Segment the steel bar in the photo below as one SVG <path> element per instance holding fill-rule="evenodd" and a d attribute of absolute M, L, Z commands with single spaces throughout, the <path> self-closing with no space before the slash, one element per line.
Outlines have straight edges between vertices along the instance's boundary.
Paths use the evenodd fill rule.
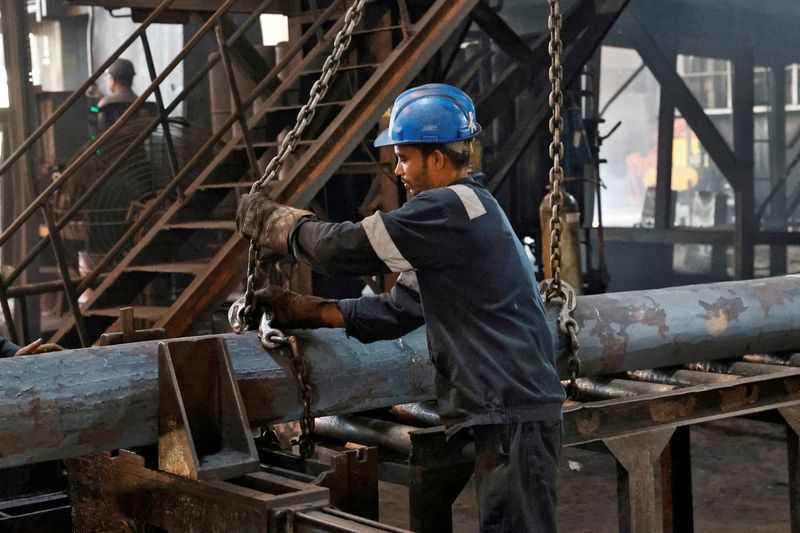
<path fill-rule="evenodd" d="M 797 327 L 797 306 L 800 301 L 800 275 L 776 278 L 580 297 L 575 315 L 579 323 L 583 375 L 590 376 L 739 356 L 743 354 L 800 350 L 800 331 Z M 155 442 L 157 435 L 157 341 L 73 350 L 33 357 L 17 357 L 0 361 L 0 468 Z M 312 409 L 317 416 L 336 415 L 433 399 L 435 395 L 424 330 L 418 330 L 401 339 L 364 345 L 348 337 L 340 330 L 298 331 L 316 391 Z M 299 419 L 302 409 L 287 350 L 266 353 L 254 333 L 221 336 L 227 344 L 249 418 L 254 423 L 270 423 Z M 780 366 L 775 379 L 799 381 L 800 370 Z M 747 388 L 755 378 L 744 378 L 735 382 L 707 385 L 711 394 L 714 387 Z M 559 359 L 562 377 L 567 375 L 565 357 Z M 773 390 L 762 387 L 763 399 Z M 680 388 L 665 395 L 679 394 Z M 555 331 L 555 318 L 549 322 Z"/>
<path fill-rule="evenodd" d="M 644 394 L 654 394 L 667 392 L 675 388 L 674 385 L 650 383 L 645 382 L 619 379 L 597 379 L 579 378 L 576 383 L 580 398 L 588 397 L 596 399 L 606 399 L 638 396 Z"/>
<path fill-rule="evenodd" d="M 435 406 L 425 402 L 420 402 L 391 406 L 390 411 L 400 422 L 412 425 L 417 425 L 421 424 L 430 427 L 437 426 L 442 424 L 441 419 L 437 411 Z"/>
<path fill-rule="evenodd" d="M 781 372 L 787 370 L 786 366 L 758 363 L 726 361 L 713 361 L 709 362 L 698 362 L 689 364 L 688 369 L 704 372 L 724 374 L 731 374 L 741 376 L 756 376 Z"/>
<path fill-rule="evenodd" d="M 671 368 L 673 369 L 649 369 L 629 371 L 625 374 L 631 379 L 654 382 L 683 387 L 709 383 L 715 383 L 736 380 L 737 376 L 726 374 L 711 373 L 691 370 Z"/>
<path fill-rule="evenodd" d="M 409 455 L 411 447 L 409 432 L 417 429 L 412 426 L 403 425 L 378 419 L 361 416 L 328 416 L 315 419 L 314 434 L 319 436 L 334 438 L 342 441 L 380 447 L 404 455 Z"/>

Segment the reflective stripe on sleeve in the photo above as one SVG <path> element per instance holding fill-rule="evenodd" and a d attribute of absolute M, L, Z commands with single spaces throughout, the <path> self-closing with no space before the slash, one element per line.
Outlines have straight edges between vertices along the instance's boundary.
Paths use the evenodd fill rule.
<path fill-rule="evenodd" d="M 420 292 L 416 271 L 403 271 L 397 279 L 397 283 L 403 285 L 408 288 L 418 293 Z"/>
<path fill-rule="evenodd" d="M 403 272 L 413 270 L 412 266 L 401 253 L 391 238 L 386 228 L 379 211 L 362 220 L 362 225 L 366 233 L 368 239 L 376 255 L 389 267 L 392 272 Z"/>
<path fill-rule="evenodd" d="M 463 184 L 458 184 L 447 187 L 456 193 L 464 206 L 470 221 L 485 214 L 486 210 L 481 201 L 473 189 Z"/>

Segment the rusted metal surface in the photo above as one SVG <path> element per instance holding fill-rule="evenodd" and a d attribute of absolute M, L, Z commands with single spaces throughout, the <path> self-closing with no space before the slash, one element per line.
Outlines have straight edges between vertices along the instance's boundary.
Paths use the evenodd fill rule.
<path fill-rule="evenodd" d="M 747 354 L 789 351 L 800 343 L 800 330 L 797 326 L 800 306 L 800 276 L 795 275 L 740 282 L 718 283 L 652 290 L 581 297 L 574 315 L 580 326 L 582 376 L 595 376 L 629 370 L 687 364 L 696 361 L 715 360 Z"/>
<path fill-rule="evenodd" d="M 441 419 L 437 411 L 435 406 L 425 402 L 414 403 L 391 406 L 390 411 L 400 422 L 414 425 L 431 426 L 436 426 L 441 425 Z"/>
<path fill-rule="evenodd" d="M 734 381 L 677 389 L 662 394 L 585 403 L 571 409 L 564 409 L 565 429 L 564 445 L 574 445 L 621 436 L 663 427 L 673 427 L 766 411 L 800 403 L 800 369 L 789 369 L 762 376 L 741 378 Z"/>
<path fill-rule="evenodd" d="M 580 340 L 584 374 L 588 376 L 702 360 L 723 359 L 750 353 L 797 350 L 800 343 L 795 303 L 800 295 L 800 275 L 753 281 L 581 297 L 575 316 L 581 323 Z M 156 407 L 157 395 L 157 341 L 0 360 L 0 468 L 50 459 L 81 455 L 91 451 L 149 444 L 157 439 Z M 364 345 L 346 337 L 341 330 L 298 331 L 302 349 L 315 377 L 316 394 L 312 408 L 314 416 L 341 414 L 433 399 L 435 395 L 424 330 L 419 330 L 399 340 Z M 248 416 L 252 422 L 276 422 L 299 419 L 302 409 L 287 349 L 266 353 L 254 333 L 221 336 L 229 350 Z M 668 419 L 675 423 L 703 412 L 712 415 L 738 408 L 736 402 L 763 408 L 776 397 L 786 402 L 800 399 L 800 370 L 784 367 L 788 373 L 778 380 L 765 382 L 753 390 L 758 382 L 743 380 L 710 386 L 687 411 L 678 391 L 663 394 L 647 423 Z M 614 428 L 614 417 L 600 425 L 598 404 L 577 408 L 575 438 L 595 439 Z M 646 403 L 639 403 L 637 415 L 648 414 Z M 588 431 L 599 423 L 598 435 Z"/>
<path fill-rule="evenodd" d="M 355 442 L 359 444 L 376 446 L 395 453 L 406 455 L 410 453 L 411 440 L 408 433 L 416 428 L 372 418 L 360 416 L 327 416 L 318 418 L 315 422 L 314 433 L 319 436 L 328 437 L 348 442 Z"/>

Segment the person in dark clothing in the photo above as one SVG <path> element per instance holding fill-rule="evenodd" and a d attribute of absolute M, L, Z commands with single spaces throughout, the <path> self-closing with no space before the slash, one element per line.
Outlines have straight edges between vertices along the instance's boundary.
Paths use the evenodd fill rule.
<path fill-rule="evenodd" d="M 565 395 L 557 373 L 553 342 L 531 265 L 499 204 L 484 187 L 467 176 L 471 140 L 480 132 L 472 102 L 459 88 L 433 83 L 404 92 L 394 101 L 389 128 L 378 136 L 375 146 L 393 146 L 397 160 L 396 170 L 412 199 L 401 207 L 388 213 L 377 212 L 358 223 L 329 223 L 317 221 L 311 213 L 276 204 L 261 194 L 242 197 L 236 219 L 242 235 L 255 238 L 262 251 L 291 254 L 320 272 L 364 275 L 401 272 L 396 286 L 387 294 L 334 301 L 267 288 L 257 292 L 257 305 L 272 315 L 276 327 L 345 327 L 347 334 L 365 342 L 394 338 L 426 325 L 429 352 L 434 368 L 439 413 L 445 422 L 473 430 L 476 453 L 476 475 L 481 531 L 555 531 L 556 482 L 561 443 L 561 408 Z"/>
<path fill-rule="evenodd" d="M 23 347 L 20 347 L 5 337 L 0 336 L 0 358 L 4 358 L 16 356 L 41 354 L 44 353 L 64 350 L 60 345 L 53 343 L 44 343 L 41 338 Z"/>
<path fill-rule="evenodd" d="M 107 72 L 107 79 L 109 94 L 103 97 L 98 103 L 98 131 L 103 131 L 112 125 L 138 96 L 132 89 L 133 79 L 135 75 L 135 70 L 131 61 L 119 58 L 112 63 Z"/>

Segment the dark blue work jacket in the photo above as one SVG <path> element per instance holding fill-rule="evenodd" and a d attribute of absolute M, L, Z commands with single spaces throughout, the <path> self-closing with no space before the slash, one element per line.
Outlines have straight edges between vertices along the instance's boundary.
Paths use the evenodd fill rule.
<path fill-rule="evenodd" d="M 423 191 L 397 210 L 386 213 L 378 212 L 357 223 L 324 223 L 310 218 L 297 221 L 289 241 L 296 256 L 321 272 L 359 274 L 402 273 L 391 293 L 339 301 L 348 334 L 364 342 L 395 338 L 426 324 L 430 357 L 436 370 L 436 386 L 440 415 L 446 420 L 463 422 L 468 425 L 560 419 L 564 392 L 556 372 L 553 342 L 532 268 L 502 209 L 488 191 L 471 179 L 463 178 L 446 187 Z"/>

